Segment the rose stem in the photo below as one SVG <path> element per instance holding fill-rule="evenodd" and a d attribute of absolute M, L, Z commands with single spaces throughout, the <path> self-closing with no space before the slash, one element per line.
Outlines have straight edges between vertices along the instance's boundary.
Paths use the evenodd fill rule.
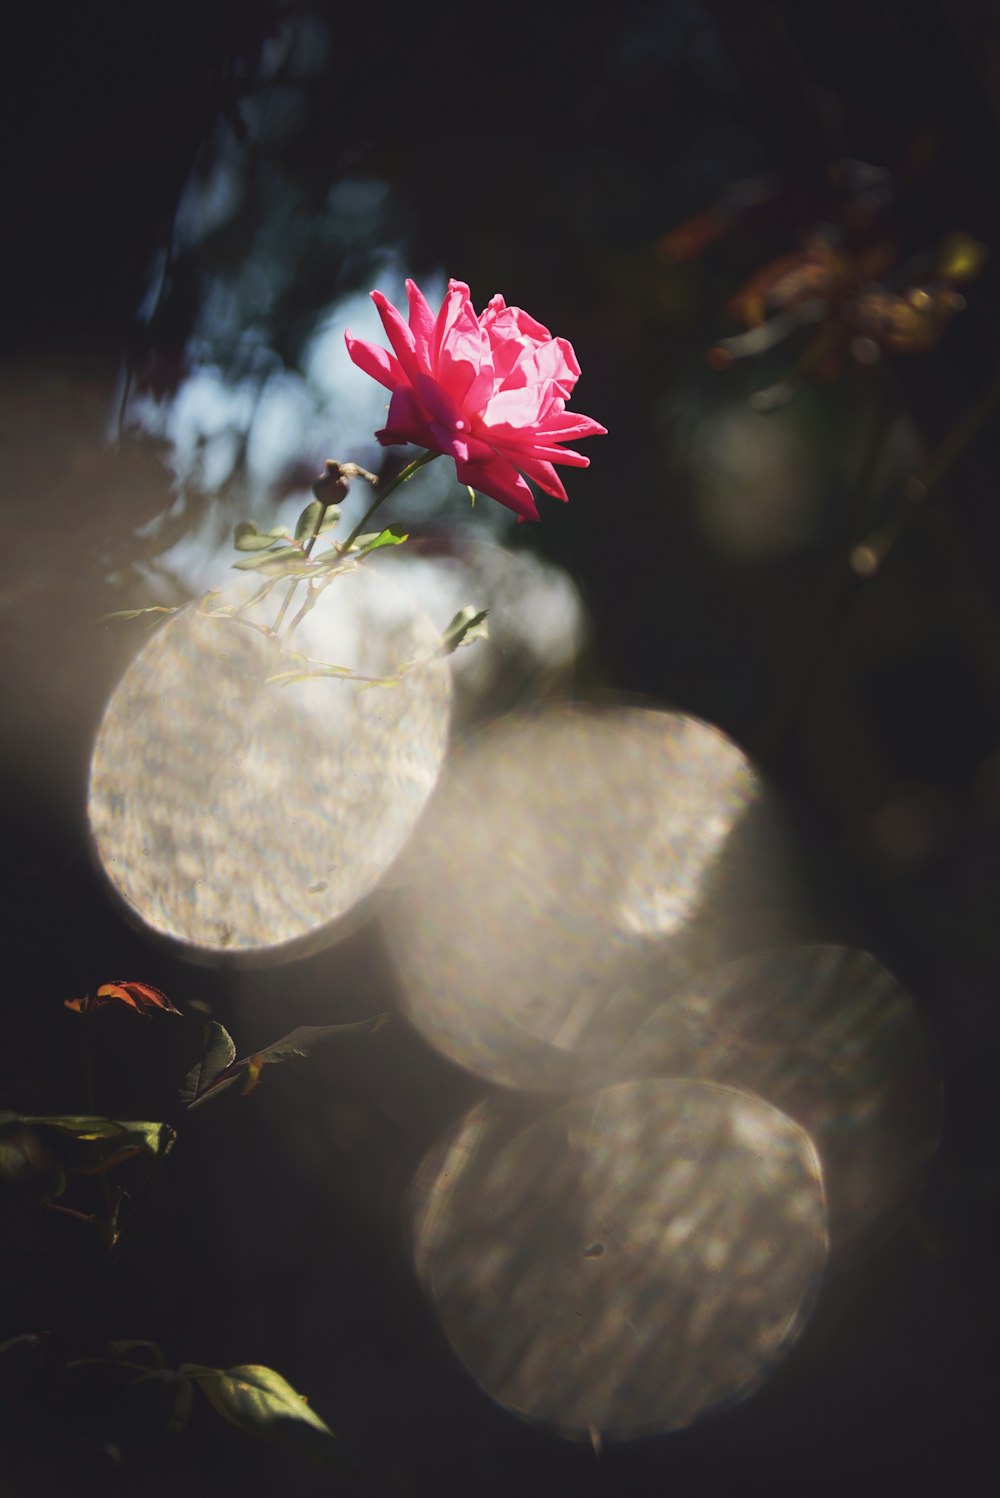
<path fill-rule="evenodd" d="M 366 524 L 385 499 L 424 466 L 441 454 L 431 451 L 423 453 L 400 472 L 377 496 L 340 548 L 342 554 L 346 555 Z M 303 554 L 308 557 L 320 533 L 328 505 L 324 505 L 317 518 L 312 534 L 303 546 Z M 293 579 L 272 628 L 276 634 L 284 619 L 297 585 Z"/>

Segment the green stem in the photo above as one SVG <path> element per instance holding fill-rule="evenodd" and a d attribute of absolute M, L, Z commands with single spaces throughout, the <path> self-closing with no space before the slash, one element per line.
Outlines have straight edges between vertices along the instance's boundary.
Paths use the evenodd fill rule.
<path fill-rule="evenodd" d="M 309 557 L 322 528 L 323 523 L 330 505 L 323 502 L 317 515 L 312 532 L 304 544 L 302 549 L 304 557 Z M 278 631 L 284 619 L 296 589 L 297 582 L 293 579 L 286 593 L 272 628 L 274 633 Z"/>
<path fill-rule="evenodd" d="M 346 555 L 380 505 L 399 487 L 411 478 L 414 474 L 440 454 L 433 451 L 426 451 L 407 466 L 380 492 L 344 542 L 341 551 Z"/>
<path fill-rule="evenodd" d="M 427 450 L 406 467 L 376 495 L 375 499 L 339 549 L 345 558 L 372 516 L 386 499 L 421 468 L 441 454 Z M 273 633 L 277 633 L 284 620 L 297 586 L 297 581 L 292 579 L 272 628 Z M 309 556 L 320 533 L 327 509 L 331 507 L 325 504 L 319 513 L 312 533 L 303 546 L 304 556 Z M 301 610 L 289 632 L 290 634 L 303 615 Z"/>

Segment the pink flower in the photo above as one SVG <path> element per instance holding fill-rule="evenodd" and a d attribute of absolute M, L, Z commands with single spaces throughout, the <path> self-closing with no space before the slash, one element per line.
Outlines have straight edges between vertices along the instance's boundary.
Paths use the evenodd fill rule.
<path fill-rule="evenodd" d="M 525 476 L 549 494 L 565 501 L 568 496 L 552 464 L 587 467 L 590 459 L 559 444 L 573 439 L 606 433 L 606 428 L 588 417 L 566 412 L 565 405 L 581 372 L 572 347 L 518 308 L 510 308 L 496 295 L 478 318 L 466 284 L 452 280 L 436 319 L 416 284 L 408 279 L 409 325 L 379 290 L 372 293 L 393 352 L 346 335 L 349 356 L 359 367 L 393 392 L 385 427 L 375 434 L 382 445 L 411 443 L 454 458 L 458 480 L 511 508 L 522 518 L 540 518 Z"/>

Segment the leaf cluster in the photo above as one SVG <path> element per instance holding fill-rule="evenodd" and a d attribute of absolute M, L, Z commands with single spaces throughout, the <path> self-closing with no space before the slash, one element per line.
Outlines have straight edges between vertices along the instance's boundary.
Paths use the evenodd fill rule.
<path fill-rule="evenodd" d="M 110 1340 L 99 1356 L 65 1358 L 56 1339 L 46 1333 L 25 1333 L 0 1343 L 0 1389 L 10 1399 L 44 1409 L 52 1428 L 66 1434 L 77 1430 L 116 1443 L 182 1432 L 188 1426 L 199 1391 L 210 1409 L 243 1432 L 268 1441 L 309 1447 L 323 1461 L 339 1464 L 341 1458 L 335 1433 L 281 1374 L 262 1364 L 246 1364 L 222 1369 L 188 1361 L 171 1368 L 159 1343 L 145 1339 Z"/>
<path fill-rule="evenodd" d="M 174 1121 L 106 1117 L 96 1113 L 34 1114 L 0 1110 L 0 1200 L 40 1222 L 68 1216 L 95 1230 L 108 1272 L 156 1167 L 183 1134 L 185 1115 L 237 1085 L 243 1097 L 255 1089 L 270 1066 L 300 1060 L 328 1041 L 376 1033 L 388 1015 L 340 1025 L 303 1026 L 242 1057 L 228 1029 L 205 1012 L 184 1011 L 153 986 L 128 980 L 102 984 L 94 994 L 64 1002 L 79 1020 L 89 1092 L 95 1039 L 111 1039 L 116 1026 L 134 1037 L 163 1038 L 160 1050 L 173 1071 Z M 257 1363 L 224 1368 L 187 1361 L 170 1367 L 159 1344 L 139 1338 L 96 1343 L 97 1355 L 81 1356 L 50 1331 L 26 1331 L 0 1343 L 0 1396 L 63 1439 L 103 1439 L 108 1452 L 120 1442 L 184 1430 L 200 1395 L 209 1408 L 241 1431 L 271 1440 L 312 1446 L 323 1461 L 340 1452 L 332 1431 L 279 1372 Z"/>

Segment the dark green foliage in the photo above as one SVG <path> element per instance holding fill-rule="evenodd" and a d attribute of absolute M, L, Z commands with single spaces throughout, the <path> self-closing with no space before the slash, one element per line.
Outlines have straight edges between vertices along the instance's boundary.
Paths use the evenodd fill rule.
<path fill-rule="evenodd" d="M 336 505 L 324 506 L 320 500 L 314 499 L 307 505 L 298 518 L 295 530 L 295 540 L 301 541 L 316 535 L 321 535 L 336 527 L 340 517 L 340 507 Z M 322 522 L 318 523 L 322 517 Z"/>
<path fill-rule="evenodd" d="M 317 1046 L 330 1040 L 346 1038 L 351 1035 L 373 1034 L 387 1022 L 389 1015 L 381 1014 L 370 1019 L 338 1025 L 298 1027 L 283 1038 L 240 1060 L 227 1063 L 207 1085 L 200 1085 L 195 1096 L 187 1104 L 194 1108 L 239 1080 L 245 1081 L 244 1091 L 250 1090 L 246 1083 L 249 1076 L 254 1083 L 264 1065 L 271 1065 L 307 1056 Z M 184 1084 L 186 1089 L 190 1079 L 190 1073 Z M 188 1101 L 182 1088 L 181 1098 Z M 208 1069 L 206 1055 L 205 1074 Z"/>
<path fill-rule="evenodd" d="M 210 1086 L 215 1079 L 233 1063 L 236 1057 L 236 1049 L 232 1038 L 223 1026 L 215 1021 L 210 1020 L 199 1025 L 197 1039 L 197 1057 L 181 1084 L 179 1096 L 184 1103 L 193 1105 Z"/>

